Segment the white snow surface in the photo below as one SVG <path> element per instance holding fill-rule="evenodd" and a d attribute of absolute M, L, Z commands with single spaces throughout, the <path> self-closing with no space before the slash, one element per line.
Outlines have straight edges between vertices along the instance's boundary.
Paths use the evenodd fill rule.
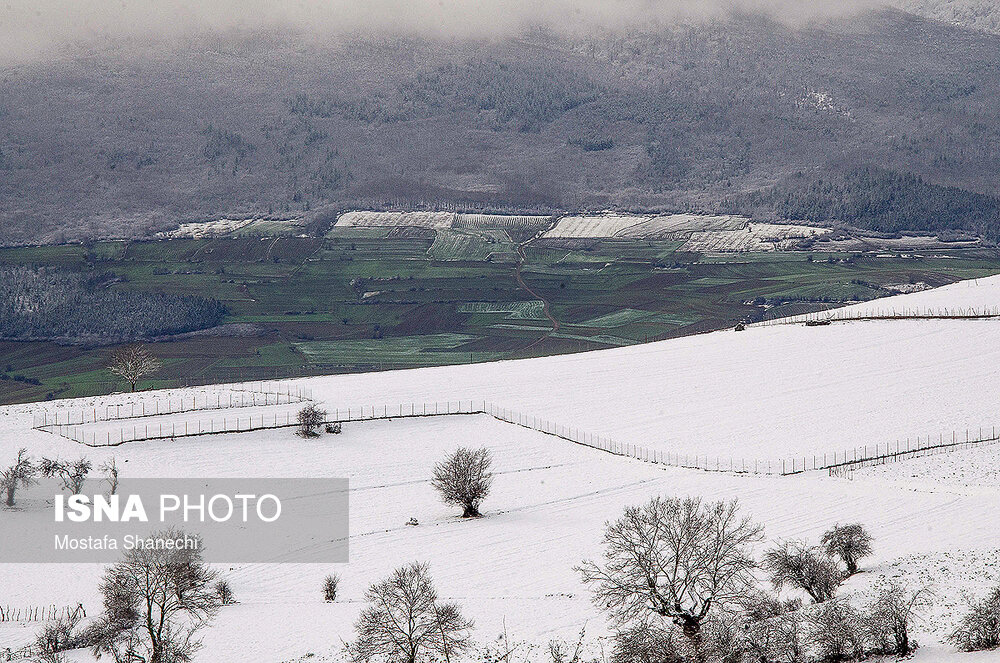
<path fill-rule="evenodd" d="M 222 610 L 196 660 L 218 663 L 339 660 L 341 641 L 349 639 L 367 587 L 407 561 L 427 560 L 441 596 L 458 602 L 476 622 L 475 640 L 483 647 L 505 629 L 512 640 L 533 642 L 542 661 L 549 639 L 573 640 L 586 625 L 588 652 L 595 654 L 608 628 L 572 567 L 599 554 L 602 523 L 655 495 L 700 495 L 708 499 L 736 499 L 765 526 L 768 541 L 786 537 L 814 540 L 834 522 L 864 522 L 876 538 L 876 553 L 843 590 L 862 596 L 881 575 L 934 585 L 937 598 L 932 614 L 919 625 L 917 661 L 997 662 L 998 654 L 960 655 L 941 642 L 963 609 L 964 595 L 980 596 L 999 580 L 996 536 L 1000 490 L 988 469 L 1000 466 L 1000 444 L 980 448 L 966 462 L 981 466 L 977 479 L 937 480 L 955 475 L 963 454 L 900 463 L 890 476 L 877 468 L 856 473 L 853 481 L 814 473 L 788 477 L 743 476 L 667 468 L 609 454 L 479 415 L 344 424 L 343 434 L 302 441 L 289 429 L 126 444 L 93 450 L 31 427 L 31 414 L 41 408 L 72 408 L 156 397 L 144 394 L 0 408 L 0 464 L 26 445 L 34 456 L 88 457 L 101 462 L 113 454 L 126 476 L 346 476 L 352 482 L 350 564 L 252 564 L 222 568 L 240 603 Z M 571 426 L 671 452 L 768 458 L 815 453 L 951 429 L 992 425 L 1000 389 L 995 378 L 1000 342 L 999 320 L 901 320 L 837 323 L 822 328 L 788 325 L 719 332 L 633 347 L 540 359 L 300 380 L 327 407 L 486 399 Z M 85 605 L 92 616 L 99 608 L 100 565 L 0 565 L 0 605 Z M 464 520 L 438 500 L 427 479 L 435 462 L 458 445 L 490 447 L 498 474 L 482 519 Z M 9 536 L 48 515 L 44 486 L 25 493 L 19 510 L 0 510 L 0 535 Z M 1000 277 L 952 286 L 954 301 L 1000 304 Z M 0 650 L 29 643 L 40 624 L 0 624 Z M 342 575 L 342 597 L 332 605 L 320 601 L 321 579 L 331 571 Z M 944 289 L 902 296 L 907 306 L 935 305 Z M 92 661 L 87 652 L 74 652 L 69 660 Z"/>
<path fill-rule="evenodd" d="M 906 555 L 921 562 L 906 565 L 908 577 L 960 578 L 947 595 L 953 613 L 962 589 L 981 593 L 985 584 L 995 580 L 996 493 L 958 496 L 944 492 L 887 490 L 880 484 L 804 475 L 795 477 L 750 477 L 666 468 L 614 456 L 479 415 L 348 424 L 341 435 L 302 441 L 289 430 L 129 444 L 115 449 L 83 449 L 64 439 L 36 432 L 24 441 L 35 453 L 73 457 L 81 452 L 98 462 L 113 454 L 129 476 L 348 476 L 352 482 L 350 564 L 251 564 L 222 568 L 240 603 L 224 610 L 206 635 L 199 661 L 285 661 L 312 652 L 335 660 L 341 637 L 348 641 L 367 586 L 409 560 L 427 560 L 442 597 L 459 602 L 477 625 L 476 640 L 485 644 L 506 629 L 512 638 L 546 645 L 550 639 L 573 640 L 584 625 L 593 648 L 608 628 L 572 567 L 599 554 L 601 525 L 626 507 L 657 495 L 701 495 L 709 499 L 736 499 L 765 526 L 768 539 L 789 537 L 813 539 L 834 522 L 864 521 L 877 538 L 877 553 L 850 587 L 861 592 L 881 575 L 900 573 L 893 562 Z M 100 565 L 0 565 L 0 583 L 6 604 L 73 605 L 82 601 L 92 616 L 99 608 Z M 427 479 L 434 462 L 458 444 L 485 445 L 495 454 L 495 490 L 484 505 L 485 518 L 467 522 L 438 500 Z M 48 514 L 43 488 L 24 493 L 21 510 L 2 513 L 9 534 Z M 0 625 L 0 643 L 16 647 L 29 641 L 39 624 Z M 335 604 L 322 603 L 319 589 L 323 577 L 332 571 L 341 574 L 341 596 Z M 925 643 L 939 643 L 946 628 L 936 622 L 920 628 Z M 405 525 L 410 518 L 418 518 L 418 527 Z"/>
<path fill-rule="evenodd" d="M 815 455 L 927 436 L 976 434 L 999 424 L 1000 381 L 993 379 L 1000 355 L 1000 320 L 894 320 L 841 323 L 820 327 L 793 325 L 752 327 L 740 333 L 729 330 L 616 349 L 527 360 L 303 379 L 326 407 L 483 399 L 549 420 L 665 452 L 765 460 Z M 899 305 L 924 308 L 948 301 L 942 293 L 946 288 L 962 306 L 1000 306 L 1000 276 L 891 298 Z"/>
<path fill-rule="evenodd" d="M 1000 313 L 1000 277 L 994 276 L 985 278 L 965 280 L 939 287 L 916 292 L 891 296 L 851 305 L 836 309 L 836 315 L 850 317 L 900 315 L 906 314 L 920 316 L 951 315 L 963 315 L 967 314 L 984 315 Z M 827 317 L 823 312 L 806 316 L 797 316 L 785 320 Z"/>

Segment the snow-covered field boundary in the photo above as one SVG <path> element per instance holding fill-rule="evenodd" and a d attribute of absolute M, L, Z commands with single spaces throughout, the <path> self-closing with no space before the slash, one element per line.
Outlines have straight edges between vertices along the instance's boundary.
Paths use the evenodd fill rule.
<path fill-rule="evenodd" d="M 936 444 L 932 442 L 931 438 L 927 438 L 928 444 L 920 446 L 918 437 L 918 448 L 912 449 L 905 448 L 878 456 L 865 458 L 829 468 L 830 477 L 852 478 L 855 470 L 908 460 L 968 450 L 1000 442 L 994 428 L 991 433 L 985 437 L 982 430 L 976 439 L 970 439 L 970 434 L 967 430 L 965 439 L 960 441 L 954 433 L 950 440 L 940 436 Z"/>
<path fill-rule="evenodd" d="M 332 408 L 326 412 L 325 424 L 444 416 L 485 414 L 498 420 L 612 454 L 663 466 L 727 473 L 786 476 L 804 472 L 828 470 L 831 476 L 839 476 L 856 468 L 993 443 L 999 440 L 995 426 L 975 432 L 966 428 L 963 435 L 951 430 L 950 439 L 943 434 L 868 445 L 832 452 L 775 459 L 763 459 L 663 451 L 628 442 L 621 442 L 607 436 L 505 407 L 486 400 L 461 400 L 455 401 L 352 406 Z M 37 428 L 91 447 L 117 446 L 129 442 L 170 439 L 286 428 L 300 425 L 292 409 L 286 408 L 282 411 L 251 411 L 242 416 L 187 420 L 155 421 L 156 414 L 137 415 L 133 420 L 145 419 L 128 426 L 129 417 L 96 419 L 100 411 L 68 413 L 67 417 L 75 417 L 78 423 L 41 426 Z M 290 387 L 283 395 L 301 400 L 286 400 L 279 404 L 294 406 L 301 402 L 312 402 L 306 395 L 309 391 Z M 238 407 L 250 408 L 254 401 L 249 395 L 245 401 L 237 399 Z M 116 421 L 124 425 L 98 428 L 93 424 Z M 261 407 L 274 406 L 270 398 L 255 403 Z M 193 412 L 197 410 L 181 409 L 159 415 Z"/>
<path fill-rule="evenodd" d="M 47 409 L 33 414 L 33 428 L 40 429 L 55 427 L 76 426 L 103 421 L 126 420 L 198 411 L 224 410 L 308 402 L 312 400 L 312 389 L 281 383 L 269 383 L 262 382 L 228 385 L 218 385 L 227 391 L 225 398 L 222 391 L 214 393 L 194 394 L 189 397 L 182 394 L 162 396 L 154 394 L 147 408 L 147 399 L 136 402 L 70 410 L 56 410 L 50 413 Z"/>
<path fill-rule="evenodd" d="M 856 311 L 849 307 L 786 317 L 752 323 L 748 326 L 765 327 L 769 326 L 798 324 L 807 322 L 892 320 L 913 319 L 947 319 L 952 320 L 992 318 L 1000 317 L 1000 307 L 942 308 L 876 308 L 865 311 Z"/>

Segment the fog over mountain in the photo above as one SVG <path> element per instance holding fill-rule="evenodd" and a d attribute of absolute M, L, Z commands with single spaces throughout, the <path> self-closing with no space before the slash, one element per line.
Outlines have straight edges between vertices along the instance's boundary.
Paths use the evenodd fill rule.
<path fill-rule="evenodd" d="M 1000 236 L 1000 111 L 994 101 L 1000 94 L 1000 38 L 981 30 L 883 7 L 880 3 L 615 1 L 485 2 L 437 1 L 299 2 L 293 12 L 280 2 L 149 3 L 43 1 L 0 4 L 0 39 L 6 64 L 0 67 L 0 244 L 146 235 L 187 221 L 254 214 L 304 218 L 319 228 L 342 208 L 387 206 L 539 211 L 606 209 L 735 212 L 762 218 L 864 226 L 878 230 L 967 231 Z M 900 0 L 939 10 L 955 3 Z"/>
<path fill-rule="evenodd" d="M 270 29 L 292 29 L 303 35 L 324 38 L 339 34 L 380 33 L 459 37 L 504 37 L 528 28 L 542 26 L 560 31 L 583 32 L 594 30 L 651 29 L 679 20 L 700 20 L 737 12 L 764 12 L 778 20 L 795 23 L 847 15 L 885 5 L 885 0 L 844 0 L 832 3 L 821 0 L 549 0 L 542 2 L 531 0 L 341 0 L 304 0 L 294 3 L 277 0 L 215 0 L 208 2 L 143 0 L 126 2 L 116 0 L 10 0 L 0 7 L 0 39 L 6 59 L 21 60 L 51 55 L 53 47 L 89 40 L 171 38 L 195 32 Z"/>

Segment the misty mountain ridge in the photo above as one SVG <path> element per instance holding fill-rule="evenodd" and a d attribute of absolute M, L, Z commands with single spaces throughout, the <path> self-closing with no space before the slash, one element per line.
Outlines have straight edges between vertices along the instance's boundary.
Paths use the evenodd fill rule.
<path fill-rule="evenodd" d="M 928 18 L 946 22 L 965 27 L 1000 34 L 1000 6 L 993 0 L 898 0 L 897 6 L 906 11 Z"/>
<path fill-rule="evenodd" d="M 888 230 L 973 231 L 995 239 L 1000 228 L 1000 162 L 997 158 L 1000 36 L 890 9 L 795 27 L 758 14 L 691 22 L 658 31 L 608 31 L 584 37 L 541 29 L 505 39 L 370 37 L 308 43 L 283 31 L 191 38 L 181 47 L 149 49 L 137 56 L 117 45 L 71 58 L 7 66 L 0 75 L 0 242 L 6 244 L 149 235 L 182 222 L 241 215 L 303 217 L 322 225 L 339 209 L 382 206 L 537 211 L 616 209 L 746 213 L 764 219 L 802 219 Z"/>

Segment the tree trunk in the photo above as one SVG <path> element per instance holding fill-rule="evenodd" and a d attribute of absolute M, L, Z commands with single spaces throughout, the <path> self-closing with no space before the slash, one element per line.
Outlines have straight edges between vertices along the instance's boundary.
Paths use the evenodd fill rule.
<path fill-rule="evenodd" d="M 682 616 L 679 619 L 682 633 L 687 640 L 692 651 L 693 659 L 696 663 L 706 663 L 707 659 L 705 651 L 700 621 L 694 617 Z"/>
<path fill-rule="evenodd" d="M 465 505 L 464 510 L 462 517 L 465 518 L 472 518 L 479 517 L 482 515 L 474 505 Z"/>
<path fill-rule="evenodd" d="M 13 507 L 15 504 L 15 486 L 12 485 L 7 487 L 6 492 L 6 505 L 9 507 Z"/>

